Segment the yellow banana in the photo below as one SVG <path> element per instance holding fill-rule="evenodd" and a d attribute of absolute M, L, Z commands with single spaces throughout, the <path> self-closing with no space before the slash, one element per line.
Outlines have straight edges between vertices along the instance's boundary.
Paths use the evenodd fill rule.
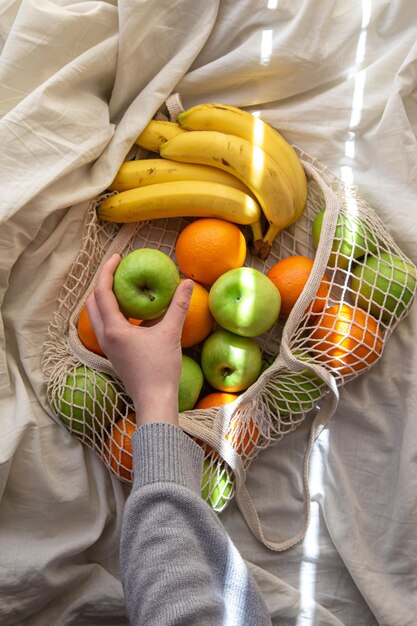
<path fill-rule="evenodd" d="M 177 123 L 163 120 L 151 120 L 134 142 L 146 150 L 154 152 L 159 152 L 160 145 L 175 136 L 185 133 L 186 131 L 180 128 Z"/>
<path fill-rule="evenodd" d="M 297 154 L 293 148 L 281 134 L 261 119 L 240 108 L 222 104 L 201 104 L 179 114 L 178 121 L 181 128 L 188 130 L 213 130 L 235 135 L 244 139 L 258 146 L 274 160 L 282 170 L 294 192 L 296 208 L 300 215 L 305 207 L 307 195 L 307 183 L 305 173 Z"/>
<path fill-rule="evenodd" d="M 231 173 L 242 181 L 252 192 L 256 197 L 270 225 L 280 230 L 285 228 L 295 220 L 297 213 L 294 203 L 293 191 L 286 178 L 271 157 L 265 153 L 262 149 L 246 140 L 236 136 L 214 131 L 194 131 L 173 138 L 159 148 L 161 157 L 188 163 L 193 162 L 217 167 Z M 253 246 L 253 252 L 263 259 L 267 258 L 271 245 L 256 237 Z"/>
<path fill-rule="evenodd" d="M 120 223 L 132 222 L 164 218 L 183 217 L 213 217 L 245 225 L 250 225 L 259 220 L 261 212 L 260 207 L 254 199 L 240 190 L 219 183 L 196 181 L 177 181 L 159 183 L 124 191 L 106 199 L 98 206 L 97 213 L 102 220 Z"/>
<path fill-rule="evenodd" d="M 126 162 L 122 164 L 115 178 L 108 189 L 121 192 L 126 190 L 157 183 L 192 180 L 206 182 L 215 182 L 233 187 L 251 195 L 250 190 L 236 177 L 222 170 L 204 165 L 182 163 L 165 159 L 158 158 L 154 159 L 144 159 Z"/>

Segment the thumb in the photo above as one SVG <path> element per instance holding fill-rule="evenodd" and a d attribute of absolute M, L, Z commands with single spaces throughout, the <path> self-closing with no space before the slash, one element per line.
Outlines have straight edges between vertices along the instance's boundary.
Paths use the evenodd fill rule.
<path fill-rule="evenodd" d="M 181 333 L 182 328 L 189 306 L 194 287 L 194 283 L 190 278 L 180 283 L 176 290 L 169 307 L 163 319 L 164 325 L 169 325 L 173 331 L 173 329 L 177 330 Z"/>

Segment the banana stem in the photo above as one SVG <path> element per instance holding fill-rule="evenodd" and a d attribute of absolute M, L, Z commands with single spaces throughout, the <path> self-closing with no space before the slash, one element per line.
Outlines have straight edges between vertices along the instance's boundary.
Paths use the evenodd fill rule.
<path fill-rule="evenodd" d="M 252 243 L 250 248 L 251 252 L 254 256 L 258 256 L 259 247 L 262 242 L 263 235 L 262 228 L 262 222 L 260 218 L 258 221 L 251 224 L 252 236 Z"/>
<path fill-rule="evenodd" d="M 259 244 L 256 250 L 256 256 L 261 260 L 266 260 L 269 255 L 271 249 L 271 245 L 268 243 L 264 241 L 259 241 L 261 242 L 256 242 Z"/>
<path fill-rule="evenodd" d="M 257 240 L 261 240 L 263 237 L 262 227 L 261 220 L 258 220 L 258 221 L 250 225 L 252 230 L 253 242 L 256 242 Z"/>
<path fill-rule="evenodd" d="M 262 260 L 266 260 L 269 254 L 272 247 L 273 242 L 279 233 L 281 229 L 274 224 L 270 224 L 270 225 L 266 233 L 262 240 L 259 244 L 256 249 L 256 256 Z"/>

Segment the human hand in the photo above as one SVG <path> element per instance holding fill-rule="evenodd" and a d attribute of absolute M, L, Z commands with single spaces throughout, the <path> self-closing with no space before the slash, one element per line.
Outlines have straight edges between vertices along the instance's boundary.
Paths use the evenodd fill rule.
<path fill-rule="evenodd" d="M 188 308 L 194 285 L 191 280 L 184 281 L 177 288 L 168 310 L 162 318 L 136 326 L 129 323 L 121 312 L 113 292 L 113 275 L 121 259 L 120 255 L 113 255 L 103 266 L 100 272 L 95 290 L 86 303 L 89 317 L 100 345 L 116 370 L 135 406 L 137 425 L 154 422 L 166 422 L 178 425 L 178 388 L 182 365 L 181 337 L 182 327 Z"/>

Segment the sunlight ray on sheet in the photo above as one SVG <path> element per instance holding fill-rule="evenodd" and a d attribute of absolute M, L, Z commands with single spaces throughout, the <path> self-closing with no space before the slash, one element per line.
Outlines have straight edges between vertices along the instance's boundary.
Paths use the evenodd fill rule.
<path fill-rule="evenodd" d="M 341 169 L 341 178 L 346 185 L 349 186 L 353 185 L 354 181 L 353 171 L 351 167 L 347 166 L 343 165 L 345 166 L 341 166 L 340 171 Z"/>
<path fill-rule="evenodd" d="M 349 158 L 349 159 L 353 159 L 355 156 L 355 136 L 353 132 L 349 132 L 347 141 L 345 143 L 345 156 Z"/>
<path fill-rule="evenodd" d="M 266 29 L 262 30 L 261 39 L 261 46 L 260 61 L 261 65 L 267 65 L 269 62 L 272 54 L 273 44 L 273 37 L 272 39 L 273 29 Z"/>
<path fill-rule="evenodd" d="M 300 578 L 299 582 L 300 596 L 300 610 L 297 619 L 296 626 L 304 626 L 315 623 L 315 596 L 317 561 L 320 555 L 320 547 L 319 543 L 320 529 L 320 499 L 324 497 L 323 466 L 326 462 L 329 446 L 329 434 L 327 428 L 321 432 L 319 443 L 312 451 L 310 463 L 309 481 L 311 494 L 311 517 L 309 527 L 303 543 L 303 560 L 300 569 Z"/>
<path fill-rule="evenodd" d="M 363 60 L 364 60 L 366 47 L 367 37 L 367 30 L 366 28 L 361 31 L 358 42 L 356 53 L 355 64 L 356 62 L 356 67 L 360 66 Z"/>
<path fill-rule="evenodd" d="M 350 119 L 349 128 L 352 129 L 358 126 L 361 120 L 363 107 L 363 99 L 365 82 L 366 74 L 366 70 L 362 70 L 356 74 L 354 82 L 354 90 L 352 102 L 351 118 Z"/>
<path fill-rule="evenodd" d="M 364 29 L 368 27 L 369 25 L 372 12 L 372 0 L 363 0 L 362 3 L 362 19 L 361 28 Z"/>
<path fill-rule="evenodd" d="M 372 0 L 362 0 L 362 11 L 361 28 L 356 49 L 354 66 L 349 74 L 349 78 L 353 78 L 354 82 L 348 137 L 345 143 L 344 156 L 351 161 L 355 158 L 356 150 L 355 151 L 356 134 L 355 130 L 361 122 L 364 103 L 364 94 L 366 78 L 366 69 L 360 69 L 365 58 L 368 30 L 372 12 Z M 350 186 L 354 184 L 354 176 L 352 167 L 346 164 L 341 167 L 341 178 L 346 185 Z"/>

